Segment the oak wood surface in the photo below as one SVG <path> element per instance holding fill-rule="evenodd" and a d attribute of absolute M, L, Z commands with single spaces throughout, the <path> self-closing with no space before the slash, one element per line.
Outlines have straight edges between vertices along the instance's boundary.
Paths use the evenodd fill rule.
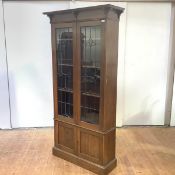
<path fill-rule="evenodd" d="M 108 4 L 104 5 L 82 8 L 49 12 L 45 12 L 44 14 L 48 15 L 50 19 L 52 31 L 52 46 L 53 80 L 54 109 L 55 131 L 54 133 L 55 137 L 55 141 L 53 149 L 53 154 L 90 170 L 99 174 L 106 174 L 116 166 L 115 149 L 115 139 L 116 95 L 116 90 L 118 51 L 118 30 L 119 16 L 125 9 Z M 100 26 L 101 31 L 100 42 L 101 49 L 100 52 L 100 95 L 99 122 L 95 124 L 86 122 L 81 119 L 81 107 L 80 103 L 81 97 L 81 86 L 80 82 L 82 82 L 81 77 L 81 50 L 82 46 L 81 39 L 81 27 L 86 27 L 89 26 Z M 58 91 L 59 86 L 58 77 L 59 67 L 57 66 L 58 60 L 57 53 L 62 51 L 60 50 L 56 50 L 57 46 L 56 41 L 56 31 L 59 27 L 61 29 L 65 27 L 71 27 L 73 34 L 73 87 L 72 91 L 73 95 L 73 114 L 72 118 L 61 116 L 58 100 L 60 99 Z M 111 37 L 111 33 L 115 33 L 112 38 Z M 111 143 L 108 139 L 113 140 Z"/>
<path fill-rule="evenodd" d="M 42 175 L 95 175 L 95 174 L 60 158 L 56 157 L 52 155 L 53 138 L 53 134 L 54 130 L 51 128 L 43 128 L 41 129 L 31 129 L 9 130 L 0 130 L 0 175 Z M 133 127 L 127 128 L 117 129 L 116 136 L 116 152 L 118 159 L 118 166 L 108 175 L 139 175 L 137 174 L 146 175 L 175 175 L 175 128 L 171 128 L 139 127 Z"/>

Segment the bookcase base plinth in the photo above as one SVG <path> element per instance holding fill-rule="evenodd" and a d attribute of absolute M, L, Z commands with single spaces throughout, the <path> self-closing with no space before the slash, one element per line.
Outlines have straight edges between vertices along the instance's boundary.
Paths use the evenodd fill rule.
<path fill-rule="evenodd" d="M 103 166 L 97 164 L 84 159 L 79 157 L 75 155 L 64 151 L 56 147 L 53 147 L 52 151 L 54 155 L 68 161 L 88 170 L 100 175 L 106 175 L 115 168 L 117 164 L 117 160 L 116 158 L 109 162 L 107 165 Z"/>

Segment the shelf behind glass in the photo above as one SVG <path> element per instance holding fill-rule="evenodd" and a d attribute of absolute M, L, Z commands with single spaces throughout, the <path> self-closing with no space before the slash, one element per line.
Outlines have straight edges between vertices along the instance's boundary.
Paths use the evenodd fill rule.
<path fill-rule="evenodd" d="M 84 26 L 80 28 L 81 38 L 81 121 L 82 121 L 93 124 L 99 124 L 99 118 L 100 98 L 100 73 L 101 43 L 101 26 Z"/>
<path fill-rule="evenodd" d="M 60 115 L 69 118 L 73 118 L 73 43 L 72 38 L 73 34 L 72 33 L 72 28 L 68 27 L 64 28 L 60 28 L 56 29 L 56 34 L 57 48 L 56 52 L 57 64 L 57 81 L 58 101 L 58 115 Z"/>

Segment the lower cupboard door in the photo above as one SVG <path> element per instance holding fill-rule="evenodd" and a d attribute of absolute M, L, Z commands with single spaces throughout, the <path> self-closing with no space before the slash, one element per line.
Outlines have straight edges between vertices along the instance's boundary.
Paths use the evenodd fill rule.
<path fill-rule="evenodd" d="M 75 154 L 76 154 L 76 139 L 77 141 L 76 134 L 76 128 L 72 125 L 70 125 L 66 123 L 62 122 L 58 122 L 58 125 L 56 125 L 56 131 L 55 136 L 56 135 L 58 140 L 55 142 L 57 142 L 56 147 L 58 147 L 58 148 L 67 152 L 69 152 Z"/>
<path fill-rule="evenodd" d="M 85 159 L 93 162 L 98 164 L 102 164 L 103 146 L 103 137 L 102 135 L 95 132 L 80 128 L 79 130 L 78 128 L 78 137 L 79 141 L 78 148 L 78 153 L 79 157 L 81 157 Z"/>

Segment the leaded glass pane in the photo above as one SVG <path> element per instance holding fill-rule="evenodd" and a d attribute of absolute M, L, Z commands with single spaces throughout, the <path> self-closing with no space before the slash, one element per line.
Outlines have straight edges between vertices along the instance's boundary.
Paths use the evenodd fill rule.
<path fill-rule="evenodd" d="M 56 52 L 57 60 L 57 68 L 58 86 L 57 84 L 58 90 L 58 114 L 63 116 L 72 118 L 73 116 L 73 47 L 72 36 L 73 36 L 72 32 L 72 28 L 59 28 L 57 29 L 56 30 L 56 36 L 57 48 Z"/>
<path fill-rule="evenodd" d="M 81 79 L 81 120 L 92 124 L 98 124 L 99 122 L 99 114 L 100 94 L 100 68 L 101 48 L 101 26 L 88 26 L 84 27 L 81 27 Z"/>

